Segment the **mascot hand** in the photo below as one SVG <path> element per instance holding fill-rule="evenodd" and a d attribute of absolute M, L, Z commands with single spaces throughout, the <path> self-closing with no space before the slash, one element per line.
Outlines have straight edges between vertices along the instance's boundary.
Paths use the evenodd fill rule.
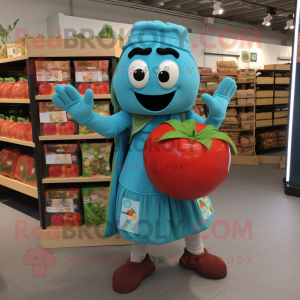
<path fill-rule="evenodd" d="M 94 103 L 93 98 L 93 94 L 92 90 L 88 89 L 85 94 L 83 99 L 79 92 L 73 86 L 69 84 L 64 87 L 59 84 L 55 86 L 56 95 L 55 93 L 52 97 L 52 102 L 63 109 L 77 120 L 78 123 L 84 122 L 92 116 L 93 112 L 93 107 Z"/>
<path fill-rule="evenodd" d="M 235 81 L 230 78 L 225 78 L 221 83 L 218 88 L 214 94 L 214 96 L 212 96 L 208 94 L 203 94 L 201 97 L 204 102 L 205 102 L 209 109 L 209 114 L 215 117 L 221 118 L 226 116 L 226 111 L 228 104 L 230 100 L 234 94 L 237 88 Z"/>

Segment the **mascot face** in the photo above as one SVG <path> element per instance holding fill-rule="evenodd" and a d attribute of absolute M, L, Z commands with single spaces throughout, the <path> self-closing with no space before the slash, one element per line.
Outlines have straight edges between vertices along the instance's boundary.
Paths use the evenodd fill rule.
<path fill-rule="evenodd" d="M 164 115 L 178 113 L 189 110 L 197 97 L 200 81 L 197 65 L 191 55 L 187 52 L 179 48 L 161 43 L 156 43 L 154 47 L 149 47 L 137 43 L 126 48 L 119 62 L 117 71 L 114 77 L 113 83 L 117 99 L 122 109 L 132 114 L 147 115 Z"/>

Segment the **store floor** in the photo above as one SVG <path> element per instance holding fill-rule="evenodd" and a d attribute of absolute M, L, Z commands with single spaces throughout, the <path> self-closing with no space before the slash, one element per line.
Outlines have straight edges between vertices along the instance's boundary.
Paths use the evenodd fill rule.
<path fill-rule="evenodd" d="M 183 253 L 184 245 L 183 240 L 160 246 L 149 246 L 148 252 L 155 259 L 156 269 L 155 273 L 145 280 L 135 292 L 125 295 L 116 294 L 112 289 L 112 274 L 119 265 L 119 258 L 123 263 L 130 252 L 130 246 L 98 247 L 55 249 L 51 250 L 56 262 L 53 266 L 47 266 L 45 277 L 34 277 L 33 265 L 26 265 L 23 260 L 28 251 L 39 246 L 39 241 L 32 236 L 31 230 L 40 224 L 36 220 L 0 202 L 0 300 L 55 299 L 63 300 L 124 299 L 155 299 L 248 300 L 252 299 L 267 300 L 300 300 L 300 230 L 300 199 L 286 196 L 283 191 L 284 170 L 280 170 L 278 165 L 262 165 L 254 167 L 233 166 L 226 182 L 211 196 L 215 212 L 214 223 L 216 230 L 212 228 L 204 233 L 207 235 L 204 244 L 210 252 L 223 257 L 228 263 L 228 276 L 220 280 L 210 280 L 202 278 L 194 272 L 182 268 L 173 262 Z M 14 227 L 16 222 L 23 222 L 24 227 L 28 225 L 26 240 L 23 236 L 18 237 Z M 91 263 L 92 256 L 95 262 Z"/>

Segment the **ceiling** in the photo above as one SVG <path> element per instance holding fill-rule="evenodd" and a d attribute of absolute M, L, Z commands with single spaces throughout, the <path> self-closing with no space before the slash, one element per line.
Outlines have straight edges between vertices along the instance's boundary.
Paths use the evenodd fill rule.
<path fill-rule="evenodd" d="M 233 22 L 251 25 L 257 28 L 267 29 L 266 26 L 262 25 L 263 19 L 268 15 L 267 11 L 267 7 L 259 6 L 262 5 L 277 8 L 277 12 L 272 21 L 271 22 L 270 30 L 275 31 L 279 31 L 287 33 L 291 33 L 292 30 L 284 30 L 284 28 L 288 19 L 288 15 L 295 12 L 295 0 L 279 0 L 275 1 L 267 0 L 226 0 L 220 1 L 225 12 L 222 14 L 214 17 Z M 216 1 L 210 0 L 121 0 L 121 1 L 145 5 L 155 8 L 181 13 L 197 16 L 212 17 L 213 6 Z"/>

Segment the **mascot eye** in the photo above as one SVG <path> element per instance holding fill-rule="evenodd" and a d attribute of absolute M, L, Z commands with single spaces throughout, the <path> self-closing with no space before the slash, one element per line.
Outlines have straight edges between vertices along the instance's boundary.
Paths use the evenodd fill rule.
<path fill-rule="evenodd" d="M 142 89 L 147 83 L 149 79 L 149 73 L 147 64 L 142 60 L 137 59 L 130 64 L 128 72 L 128 76 L 131 84 L 136 88 L 138 89 Z"/>
<path fill-rule="evenodd" d="M 179 70 L 178 66 L 174 61 L 170 60 L 166 60 L 161 63 L 159 67 L 157 77 L 158 77 L 158 81 L 161 86 L 166 89 L 170 89 L 171 88 L 177 83 L 179 75 Z"/>

